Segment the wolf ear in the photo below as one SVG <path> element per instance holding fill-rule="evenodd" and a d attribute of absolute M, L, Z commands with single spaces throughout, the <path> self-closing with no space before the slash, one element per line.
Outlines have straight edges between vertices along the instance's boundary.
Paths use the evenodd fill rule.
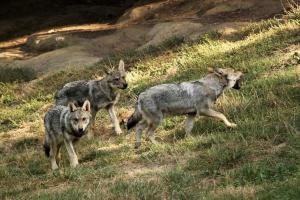
<path fill-rule="evenodd" d="M 210 67 L 206 70 L 208 70 L 208 73 L 214 73 L 214 69 Z"/>
<path fill-rule="evenodd" d="M 70 112 L 73 112 L 77 110 L 77 108 L 74 103 L 69 103 L 68 105 Z"/>
<path fill-rule="evenodd" d="M 82 108 L 84 111 L 90 112 L 91 110 L 90 101 L 88 100 L 86 100 L 83 105 Z"/>
<path fill-rule="evenodd" d="M 107 67 L 104 67 L 103 70 L 106 75 L 107 75 L 111 74 L 111 70 Z"/>
<path fill-rule="evenodd" d="M 119 67 L 118 68 L 121 75 L 124 76 L 126 75 L 126 73 L 124 65 L 125 65 L 123 60 L 120 60 L 119 63 Z"/>

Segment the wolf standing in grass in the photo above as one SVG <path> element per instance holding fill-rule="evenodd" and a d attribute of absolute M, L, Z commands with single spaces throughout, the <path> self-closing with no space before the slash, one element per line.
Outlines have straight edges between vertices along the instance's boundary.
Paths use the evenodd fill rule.
<path fill-rule="evenodd" d="M 76 167 L 78 164 L 78 159 L 72 143 L 76 141 L 86 134 L 91 118 L 91 114 L 90 103 L 87 99 L 81 107 L 76 107 L 72 102 L 67 106 L 55 106 L 47 112 L 44 119 L 45 131 L 45 137 L 44 148 L 46 156 L 49 157 L 50 155 L 51 163 L 51 168 L 54 170 L 58 168 L 59 155 L 59 151 L 62 144 L 65 143 L 67 151 L 69 155 L 70 163 L 71 167 Z"/>
<path fill-rule="evenodd" d="M 226 88 L 240 89 L 240 81 L 243 75 L 241 71 L 236 71 L 230 68 L 224 69 L 218 68 L 209 70 L 210 73 L 205 77 L 199 80 L 190 82 L 185 82 L 178 84 L 163 84 L 152 87 L 139 95 L 137 105 L 135 111 L 128 121 L 127 128 L 129 129 L 137 124 L 136 131 L 136 140 L 135 147 L 138 148 L 141 144 L 141 136 L 142 132 L 146 127 L 148 136 L 151 142 L 155 143 L 154 132 L 162 120 L 165 115 L 188 115 L 185 124 L 185 130 L 187 135 L 189 135 L 193 127 L 194 119 L 197 115 L 202 115 L 216 118 L 221 120 L 229 127 L 235 127 L 236 124 L 229 122 L 225 116 L 222 113 L 215 111 L 211 108 L 213 104 Z"/>
<path fill-rule="evenodd" d="M 91 102 L 92 123 L 94 123 L 95 117 L 98 111 L 102 108 L 104 108 L 108 110 L 115 131 L 118 135 L 122 133 L 122 131 L 119 125 L 119 121 L 116 114 L 114 106 L 117 102 L 119 98 L 119 94 L 118 89 L 127 89 L 127 83 L 125 79 L 126 78 L 126 74 L 124 66 L 124 62 L 120 59 L 118 70 L 117 72 L 108 73 L 104 79 L 100 80 L 84 80 L 76 81 L 68 83 L 59 91 L 57 93 L 55 97 L 56 99 L 56 105 L 66 105 L 70 102 L 75 102 L 80 105 L 87 99 Z"/>

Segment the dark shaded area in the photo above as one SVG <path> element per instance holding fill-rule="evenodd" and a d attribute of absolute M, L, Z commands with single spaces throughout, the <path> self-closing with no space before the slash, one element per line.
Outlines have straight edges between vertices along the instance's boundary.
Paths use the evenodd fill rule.
<path fill-rule="evenodd" d="M 28 137 L 30 138 L 25 138 L 22 140 L 21 140 L 14 144 L 14 149 L 20 150 L 26 148 L 34 148 L 32 147 L 37 148 L 35 147 L 40 146 L 38 138 L 32 137 Z"/>
<path fill-rule="evenodd" d="M 48 28 L 70 25 L 76 25 L 92 23 L 112 23 L 125 12 L 124 11 L 134 5 L 135 0 L 67 0 L 63 1 L 57 0 L 15 0 L 13 1 L 7 1 L 0 6 L 0 41 L 2 41 L 30 34 Z"/>
<path fill-rule="evenodd" d="M 45 15 L 54 11 L 63 11 L 66 7 L 71 6 L 77 5 L 94 6 L 96 5 L 101 6 L 124 7 L 128 7 L 133 5 L 134 0 L 63 0 L 65 1 L 57 0 L 25 0 L 27 1 L 21 0 L 16 0 L 12 1 L 8 1 L 1 5 L 0 10 L 0 15 L 1 19 L 12 17 L 23 17 L 27 15 L 38 14 Z"/>
<path fill-rule="evenodd" d="M 18 67 L 12 68 L 4 66 L 0 66 L 0 84 L 1 82 L 4 83 L 21 82 L 26 81 L 24 82 L 30 81 L 36 78 L 37 76 L 37 74 L 35 70 L 31 68 L 27 67 Z"/>

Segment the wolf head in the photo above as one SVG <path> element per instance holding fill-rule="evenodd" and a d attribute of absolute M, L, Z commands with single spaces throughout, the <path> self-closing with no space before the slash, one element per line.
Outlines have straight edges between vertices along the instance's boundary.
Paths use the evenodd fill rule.
<path fill-rule="evenodd" d="M 82 107 L 76 107 L 74 103 L 69 103 L 68 106 L 70 112 L 69 117 L 71 129 L 73 130 L 75 136 L 80 137 L 86 133 L 91 119 L 91 111 L 90 102 L 87 100 L 86 100 L 83 105 Z"/>
<path fill-rule="evenodd" d="M 241 88 L 241 83 L 243 79 L 243 73 L 240 71 L 235 71 L 235 70 L 231 68 L 227 68 L 223 69 L 221 68 L 217 68 L 211 69 L 210 67 L 209 72 L 214 74 L 221 78 L 223 78 L 226 80 L 227 84 L 226 83 L 226 88 L 230 88 L 237 89 L 237 90 Z"/>
<path fill-rule="evenodd" d="M 126 89 L 128 85 L 125 78 L 126 78 L 126 72 L 124 67 L 124 63 L 123 60 L 120 60 L 119 64 L 118 71 L 112 72 L 106 71 L 107 75 L 107 81 L 111 88 Z"/>

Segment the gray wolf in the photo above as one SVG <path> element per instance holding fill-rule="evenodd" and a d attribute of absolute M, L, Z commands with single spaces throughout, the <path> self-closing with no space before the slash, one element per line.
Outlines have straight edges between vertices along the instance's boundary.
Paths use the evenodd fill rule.
<path fill-rule="evenodd" d="M 70 102 L 74 102 L 78 105 L 82 105 L 86 99 L 90 101 L 91 105 L 92 123 L 94 123 L 96 114 L 100 109 L 105 108 L 109 113 L 115 131 L 118 135 L 122 133 L 116 113 L 114 106 L 118 102 L 119 96 L 119 89 L 126 89 L 128 85 L 126 81 L 126 74 L 124 66 L 124 63 L 121 59 L 119 63 L 118 71 L 112 72 L 107 72 L 107 75 L 101 80 L 81 80 L 68 83 L 64 85 L 62 89 L 57 92 L 55 96 L 56 101 L 56 105 L 62 105 L 66 106 Z"/>
<path fill-rule="evenodd" d="M 78 164 L 78 159 L 73 146 L 73 142 L 75 142 L 87 133 L 88 127 L 90 123 L 91 117 L 91 112 L 90 103 L 87 99 L 81 107 L 76 107 L 74 103 L 70 103 L 66 106 L 57 105 L 50 109 L 46 114 L 44 118 L 45 134 L 44 148 L 46 156 L 51 158 L 51 168 L 54 170 L 58 168 L 59 157 L 60 153 L 59 153 L 61 145 L 64 143 L 66 147 L 69 156 L 70 162 L 71 167 L 76 167 Z"/>
<path fill-rule="evenodd" d="M 222 113 L 215 111 L 211 108 L 213 104 L 222 93 L 224 90 L 229 88 L 240 89 L 240 83 L 243 75 L 241 71 L 236 71 L 230 68 L 223 69 L 221 68 L 216 68 L 214 69 L 209 69 L 209 74 L 199 80 L 188 82 L 183 82 L 179 84 L 163 84 L 152 87 L 141 93 L 138 98 L 137 105 L 134 112 L 128 120 L 127 125 L 128 130 L 137 125 L 136 130 L 136 140 L 135 147 L 138 148 L 141 144 L 141 135 L 143 130 L 147 127 L 147 135 L 152 143 L 156 143 L 154 136 L 154 132 L 162 120 L 165 115 L 188 115 L 185 124 L 185 129 L 186 135 L 189 135 L 193 127 L 194 120 L 197 115 L 202 115 L 216 118 L 221 120 L 229 127 L 236 127 L 236 124 L 229 122 L 225 116 Z"/>

